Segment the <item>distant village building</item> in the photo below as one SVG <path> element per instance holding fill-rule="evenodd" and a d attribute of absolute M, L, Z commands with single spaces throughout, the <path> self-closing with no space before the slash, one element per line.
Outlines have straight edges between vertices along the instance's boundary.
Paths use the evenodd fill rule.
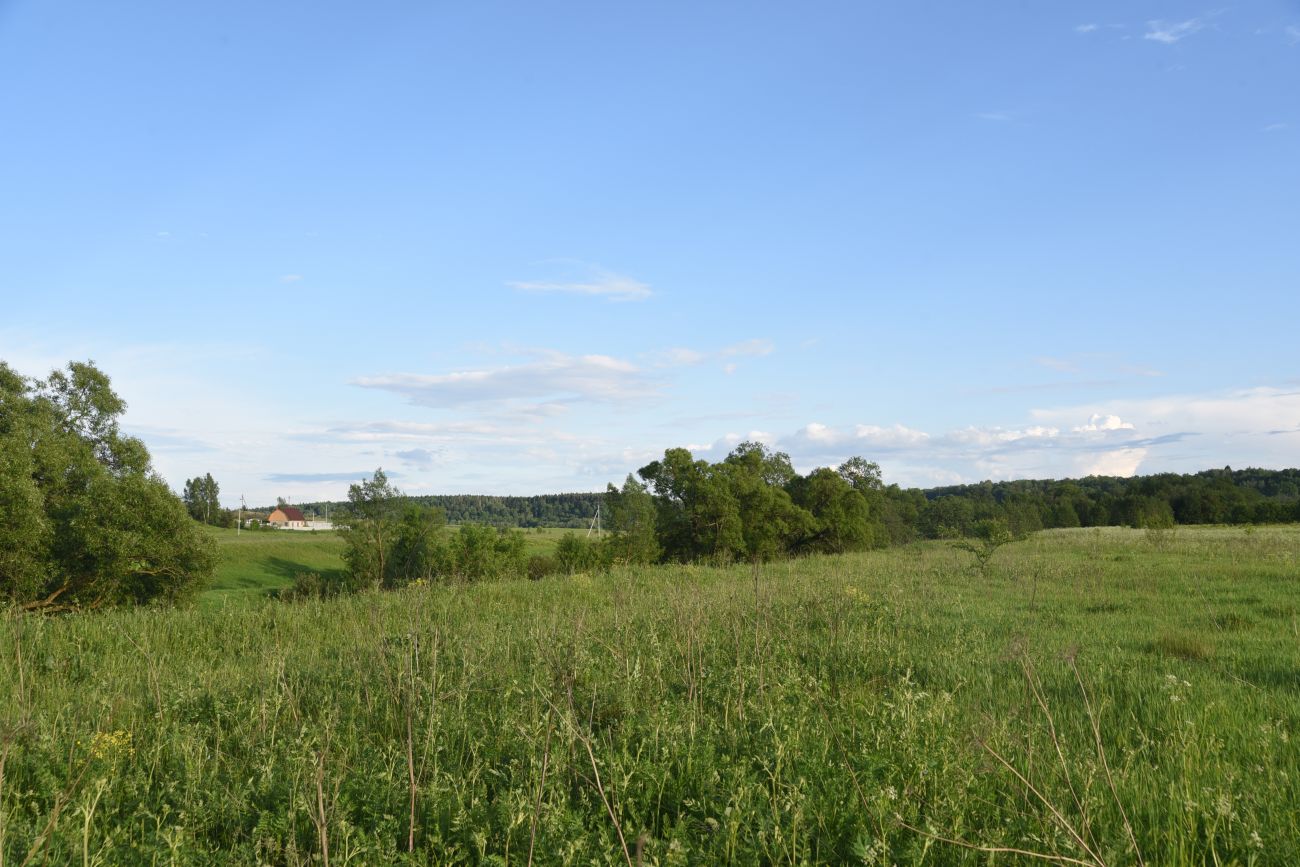
<path fill-rule="evenodd" d="M 307 519 L 300 509 L 285 505 L 277 508 L 264 518 L 254 516 L 247 519 L 246 525 L 251 527 L 263 523 L 273 528 L 300 531 L 329 531 L 335 529 L 333 524 L 330 520 Z"/>
<path fill-rule="evenodd" d="M 271 526 L 282 529 L 307 529 L 307 522 L 303 514 L 299 509 L 289 506 L 280 506 L 270 513 L 266 520 Z"/>

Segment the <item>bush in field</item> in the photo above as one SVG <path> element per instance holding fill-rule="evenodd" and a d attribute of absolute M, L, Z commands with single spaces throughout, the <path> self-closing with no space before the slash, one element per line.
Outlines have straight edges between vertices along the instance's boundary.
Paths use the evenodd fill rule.
<path fill-rule="evenodd" d="M 356 591 L 359 588 L 353 585 L 348 574 L 325 577 L 317 572 L 308 572 L 300 571 L 295 573 L 292 587 L 279 591 L 277 598 L 290 601 L 304 601 L 310 599 L 325 599 Z"/>
<path fill-rule="evenodd" d="M 517 530 L 502 530 L 480 525 L 463 525 L 451 538 L 448 545 L 447 569 L 450 574 L 462 580 L 479 580 L 491 578 L 522 577 L 528 574 L 528 561 L 524 534 Z"/>
<path fill-rule="evenodd" d="M 386 560 L 386 569 L 382 586 L 388 589 L 399 587 L 420 579 L 428 580 L 447 572 L 446 521 L 444 513 L 441 509 L 409 502 L 403 508 L 392 539 L 392 549 Z"/>
<path fill-rule="evenodd" d="M 555 549 L 554 558 L 557 572 L 571 575 L 576 573 L 592 571 L 605 566 L 602 548 L 597 542 L 571 532 L 561 537 Z"/>
<path fill-rule="evenodd" d="M 140 440 L 120 434 L 118 421 L 126 405 L 113 391 L 108 377 L 91 363 L 72 363 L 41 381 L 24 378 L 0 361 L 0 596 L 28 610 L 55 612 L 154 601 L 176 601 L 194 592 L 212 573 L 215 559 L 210 545 L 178 499 L 153 469 L 148 451 Z"/>
<path fill-rule="evenodd" d="M 1176 529 L 1176 525 L 1172 511 L 1166 504 L 1161 503 L 1148 509 L 1140 515 L 1138 523 L 1143 530 L 1146 541 L 1153 547 L 1162 549 L 1168 547 L 1173 540 Z"/>
<path fill-rule="evenodd" d="M 559 567 L 554 557 L 541 554 L 536 554 L 529 557 L 527 563 L 527 575 L 530 580 L 539 580 L 559 572 Z"/>

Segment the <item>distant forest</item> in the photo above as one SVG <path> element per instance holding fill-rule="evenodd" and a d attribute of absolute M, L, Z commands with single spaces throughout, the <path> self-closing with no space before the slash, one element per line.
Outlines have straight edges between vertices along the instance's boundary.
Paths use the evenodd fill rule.
<path fill-rule="evenodd" d="M 1186 475 L 1170 473 L 1126 478 L 1093 476 L 1079 479 L 1003 481 L 925 489 L 903 489 L 895 485 L 881 487 L 872 501 L 890 542 L 969 534 L 979 521 L 1001 518 L 1016 535 L 1046 528 L 1106 526 L 1143 526 L 1171 521 L 1178 524 L 1233 524 L 1300 522 L 1300 470 L 1231 469 L 1227 467 Z M 453 495 L 410 497 L 410 501 L 444 510 L 449 523 L 528 528 L 547 527 L 586 529 L 609 494 L 592 492 L 522 496 Z M 298 504 L 307 515 L 339 512 L 347 504 L 318 502 Z"/>
<path fill-rule="evenodd" d="M 450 524 L 478 524 L 499 527 L 531 528 L 536 527 L 587 528 L 595 516 L 597 505 L 605 495 L 601 493 L 563 493 L 529 496 L 448 495 L 412 496 L 408 498 L 410 502 L 443 510 Z M 340 512 L 347 502 L 309 502 L 296 505 L 307 515 L 325 516 L 327 504 L 331 513 Z"/>

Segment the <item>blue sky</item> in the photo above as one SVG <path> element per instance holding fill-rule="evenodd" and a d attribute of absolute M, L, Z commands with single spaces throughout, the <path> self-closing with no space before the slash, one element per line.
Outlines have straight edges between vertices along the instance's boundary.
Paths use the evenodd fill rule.
<path fill-rule="evenodd" d="M 533 493 L 601 489 L 674 445 L 714 458 L 753 437 L 790 453 L 801 471 L 859 454 L 880 462 L 888 481 L 920 486 L 1005 478 L 1191 471 L 1222 465 L 1295 466 L 1300 452 L 1300 2 L 1261 2 L 1220 8 L 1183 3 L 278 3 L 0 2 L 0 358 L 31 376 L 72 359 L 96 359 L 129 403 L 124 427 L 144 439 L 168 482 L 211 471 L 227 502 L 342 498 L 347 484 L 381 465 L 410 493 Z"/>

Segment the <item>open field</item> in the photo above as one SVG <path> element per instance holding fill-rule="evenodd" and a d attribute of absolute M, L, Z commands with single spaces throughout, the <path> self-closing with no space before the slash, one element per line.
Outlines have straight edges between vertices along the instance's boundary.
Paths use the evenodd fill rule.
<path fill-rule="evenodd" d="M 200 601 L 205 607 L 234 601 L 245 602 L 263 597 L 275 590 L 291 587 L 296 572 L 314 572 L 326 576 L 342 570 L 343 540 L 334 532 L 272 531 L 237 531 L 210 527 L 205 529 L 217 542 L 219 561 L 213 581 L 201 594 Z M 529 555 L 550 553 L 564 534 L 571 532 L 586 535 L 583 531 L 548 528 L 523 530 Z"/>
<path fill-rule="evenodd" d="M 5 863 L 313 864 L 438 863 L 759 863 L 1030 864 L 1013 848 L 1085 863 L 1291 864 L 1300 848 L 1300 528 L 1182 529 L 1163 535 L 1123 530 L 1049 531 L 999 550 L 988 576 L 971 571 L 969 556 L 938 543 L 849 556 L 769 564 L 756 586 L 749 568 L 659 567 L 564 579 L 442 586 L 300 604 L 218 605 L 0 621 L 0 848 Z M 270 556 L 311 566 L 305 534 Z M 250 554 L 222 575 L 251 575 L 269 561 Z"/>
<path fill-rule="evenodd" d="M 343 539 L 332 532 L 265 531 L 237 531 L 225 529 L 204 528 L 216 541 L 218 548 L 218 565 L 212 582 L 199 598 L 203 605 L 220 604 L 225 601 L 248 601 L 261 597 L 274 590 L 290 587 L 297 572 L 314 572 L 325 574 L 342 570 Z"/>

